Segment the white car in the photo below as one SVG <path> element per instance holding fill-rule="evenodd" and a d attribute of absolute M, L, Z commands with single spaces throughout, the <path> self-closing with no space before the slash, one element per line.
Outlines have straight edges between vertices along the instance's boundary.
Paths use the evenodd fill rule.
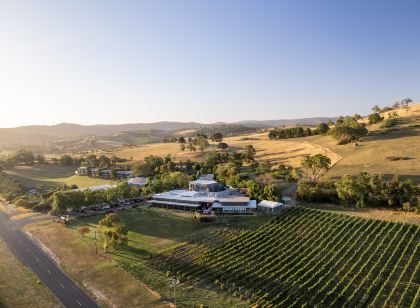
<path fill-rule="evenodd" d="M 80 206 L 82 207 L 79 209 L 84 210 L 88 207 L 84 206 Z"/>
<path fill-rule="evenodd" d="M 109 205 L 105 205 L 101 208 L 104 209 L 110 209 L 110 206 Z"/>
<path fill-rule="evenodd" d="M 68 208 L 65 210 L 69 213 L 72 213 L 73 212 L 73 208 Z"/>

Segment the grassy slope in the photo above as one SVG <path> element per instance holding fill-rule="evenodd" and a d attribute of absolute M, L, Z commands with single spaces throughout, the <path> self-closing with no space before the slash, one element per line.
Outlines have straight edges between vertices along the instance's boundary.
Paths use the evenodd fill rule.
<path fill-rule="evenodd" d="M 56 165 L 36 165 L 34 166 L 20 166 L 6 171 L 8 174 L 13 176 L 18 182 L 27 187 L 36 187 L 54 185 L 61 185 L 65 184 L 70 185 L 75 184 L 80 188 L 111 183 L 110 181 L 101 179 L 74 175 L 74 167 L 67 167 Z"/>
<path fill-rule="evenodd" d="M 80 239 L 76 231 L 79 226 L 89 226 L 92 230 L 97 227 L 97 222 L 102 217 L 91 217 L 74 221 L 68 229 L 63 229 L 56 224 L 49 222 L 27 226 L 26 229 L 36 236 L 59 257 L 65 269 L 82 284 L 88 284 L 90 288 L 108 296 L 108 300 L 101 303 L 119 304 L 123 302 L 127 306 L 138 306 L 159 305 L 166 301 L 171 301 L 173 289 L 169 285 L 168 277 L 164 273 L 150 266 L 148 256 L 156 254 L 161 250 L 192 237 L 206 234 L 215 228 L 219 228 L 219 225 L 200 224 L 192 220 L 190 213 L 174 212 L 155 209 L 142 209 L 140 210 L 130 210 L 120 213 L 121 220 L 126 224 L 129 230 L 129 248 L 116 252 L 112 257 L 115 263 L 111 263 L 100 257 L 96 257 L 92 254 L 93 232 L 89 234 L 84 240 Z M 200 303 L 214 303 L 214 306 L 241 306 L 238 301 L 226 298 L 226 294 L 217 290 L 208 289 L 204 286 L 196 289 L 182 283 L 177 290 L 180 307 Z M 265 222 L 270 218 L 264 217 L 239 218 L 225 218 L 224 222 L 233 225 L 254 227 Z M 135 277 L 137 281 L 128 276 L 116 265 L 120 265 Z M 160 294 L 161 298 L 149 290 L 147 285 Z"/>
<path fill-rule="evenodd" d="M 2 240 L 0 238 L 0 307 L 61 307 L 58 301 L 55 297 L 46 287 L 41 284 L 37 284 L 37 277 L 27 268 L 23 266 L 20 262 L 13 254 Z"/>
<path fill-rule="evenodd" d="M 372 125 L 368 130 L 375 133 L 363 139 L 356 148 L 353 144 L 345 145 L 337 145 L 336 140 L 329 136 L 316 136 L 305 138 L 308 142 L 328 148 L 343 157 L 332 169 L 327 172 L 326 177 L 332 178 L 346 174 L 356 174 L 362 171 L 387 175 L 397 174 L 403 177 L 413 178 L 420 183 L 420 128 L 413 125 L 420 125 L 420 104 L 416 104 L 408 114 L 404 110 L 400 110 L 401 120 L 400 124 L 395 127 L 399 131 L 393 131 L 386 134 L 379 133 L 384 130 L 379 128 L 380 124 Z M 408 157 L 408 160 L 390 161 L 385 158 L 391 156 Z"/>

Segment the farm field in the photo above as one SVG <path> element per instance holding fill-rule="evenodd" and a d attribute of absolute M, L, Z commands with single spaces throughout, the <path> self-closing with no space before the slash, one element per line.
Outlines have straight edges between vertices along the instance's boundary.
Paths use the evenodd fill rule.
<path fill-rule="evenodd" d="M 419 250 L 420 242 L 419 226 L 375 220 L 365 219 L 324 211 L 296 207 L 287 211 L 275 220 L 256 229 L 247 229 L 233 236 L 229 233 L 223 232 L 173 246 L 155 258 L 155 265 L 174 273 L 183 281 L 198 284 L 212 283 L 221 289 L 226 290 L 249 305 L 280 307 L 316 306 L 323 307 L 387 306 L 398 307 L 418 307 L 420 288 Z"/>
<path fill-rule="evenodd" d="M 61 307 L 58 301 L 52 293 L 44 286 L 40 284 L 37 284 L 37 277 L 32 271 L 24 266 L 9 249 L 1 238 L 0 241 L 0 307 Z"/>
<path fill-rule="evenodd" d="M 125 223 L 129 231 L 128 235 L 129 239 L 128 248 L 120 249 L 105 257 L 95 256 L 92 249 L 93 245 L 94 231 L 98 226 L 98 221 L 104 216 L 89 217 L 73 221 L 68 228 L 62 228 L 57 223 L 45 222 L 25 226 L 25 230 L 37 237 L 60 259 L 64 268 L 77 280 L 102 298 L 101 303 L 105 306 L 117 305 L 149 307 L 165 306 L 165 303 L 173 302 L 173 289 L 165 272 L 151 265 L 149 257 L 158 255 L 162 250 L 197 236 L 207 236 L 210 232 L 221 229 L 227 224 L 239 228 L 255 228 L 268 221 L 270 217 L 235 217 L 225 218 L 221 224 L 201 224 L 191 219 L 191 213 L 169 211 L 152 208 L 143 208 L 124 211 L 119 213 L 120 220 Z M 213 307 L 243 307 L 241 301 L 231 297 L 224 291 L 203 286 L 194 287 L 183 283 L 177 286 L 177 307 L 189 307 L 203 303 L 214 303 Z M 88 226 L 92 231 L 82 239 L 76 230 L 81 226 Z M 97 248 L 101 251 L 100 242 Z M 109 263 L 109 257 L 114 261 Z"/>
<path fill-rule="evenodd" d="M 9 170 L 5 170 L 6 173 L 14 177 L 16 181 L 17 181 L 26 187 L 38 187 L 54 185 L 71 185 L 75 184 L 80 188 L 111 183 L 111 181 L 98 178 L 92 178 L 85 176 L 78 176 L 74 174 L 75 167 L 68 167 L 57 165 L 49 165 L 24 166 L 19 166 Z"/>

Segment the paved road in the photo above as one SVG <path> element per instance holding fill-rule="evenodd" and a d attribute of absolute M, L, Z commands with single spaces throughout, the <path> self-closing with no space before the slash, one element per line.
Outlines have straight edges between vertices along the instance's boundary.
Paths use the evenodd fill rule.
<path fill-rule="evenodd" d="M 67 277 L 53 261 L 31 240 L 21 231 L 17 227 L 4 213 L 0 212 L 0 235 L 6 242 L 11 249 L 22 262 L 22 263 L 31 268 L 43 283 L 52 291 L 65 307 L 98 307 L 98 305 L 79 288 L 71 279 Z"/>

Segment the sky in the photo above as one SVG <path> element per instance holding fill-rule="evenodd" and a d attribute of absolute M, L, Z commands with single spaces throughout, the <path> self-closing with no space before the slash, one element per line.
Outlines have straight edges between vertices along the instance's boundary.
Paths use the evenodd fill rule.
<path fill-rule="evenodd" d="M 415 101 L 420 101 L 420 1 L 400 0 L 327 1 L 209 0 L 151 0 L 147 1 L 65 0 L 0 0 L 0 128 L 34 124 L 77 123 L 81 124 L 154 122 L 161 121 L 231 122 L 245 120 L 283 119 L 368 113 L 373 105 L 391 105 L 397 100 L 410 97 Z"/>

